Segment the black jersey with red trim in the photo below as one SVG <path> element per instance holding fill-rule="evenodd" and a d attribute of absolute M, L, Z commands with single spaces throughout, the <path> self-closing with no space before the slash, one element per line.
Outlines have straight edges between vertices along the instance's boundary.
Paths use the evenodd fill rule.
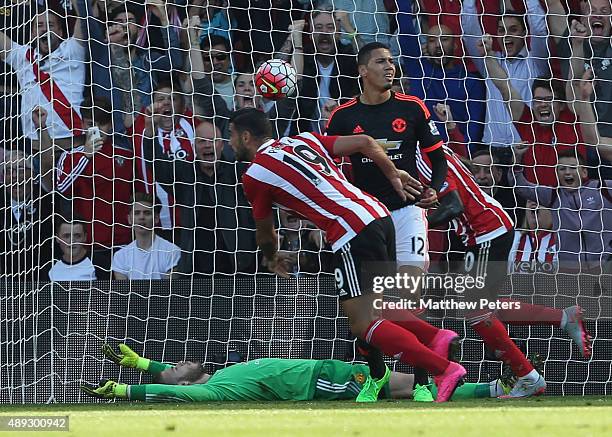
<path fill-rule="evenodd" d="M 372 136 L 385 146 L 389 157 L 399 169 L 405 170 L 415 178 L 419 176 L 416 165 L 416 151 L 418 146 L 422 152 L 427 153 L 442 146 L 442 140 L 434 122 L 430 119 L 430 112 L 419 98 L 404 94 L 391 92 L 391 98 L 385 102 L 377 105 L 366 105 L 357 97 L 338 107 L 332 113 L 326 129 L 326 135 L 342 135 L 365 134 Z M 388 180 L 377 166 L 368 158 L 361 154 L 355 154 L 350 157 L 354 181 L 356 186 L 378 198 L 391 210 L 399 209 L 413 202 L 403 201 L 397 194 Z"/>

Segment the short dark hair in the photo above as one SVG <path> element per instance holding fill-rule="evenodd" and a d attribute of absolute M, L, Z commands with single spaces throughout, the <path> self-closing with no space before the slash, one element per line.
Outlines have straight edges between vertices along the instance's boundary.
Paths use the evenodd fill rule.
<path fill-rule="evenodd" d="M 362 47 L 359 51 L 357 55 L 357 65 L 367 65 L 371 57 L 371 52 L 378 49 L 383 49 L 390 50 L 389 46 L 383 43 L 375 41 L 367 44 Z"/>
<path fill-rule="evenodd" d="M 132 13 L 138 23 L 142 19 L 143 13 L 143 8 L 136 3 L 128 0 L 123 5 L 119 5 L 110 10 L 108 14 L 108 21 L 110 22 L 114 21 L 119 14 L 124 13 Z"/>
<path fill-rule="evenodd" d="M 231 50 L 231 45 L 229 40 L 219 35 L 210 35 L 202 40 L 200 47 L 203 49 L 207 47 L 211 48 L 216 45 L 223 45 L 228 54 Z"/>
<path fill-rule="evenodd" d="M 81 108 L 81 114 L 83 118 L 89 119 L 101 125 L 111 123 L 112 121 L 112 109 L 111 104 L 107 99 L 98 97 L 94 99 L 92 103 L 85 103 Z"/>
<path fill-rule="evenodd" d="M 232 124 L 234 129 L 241 133 L 245 131 L 249 131 L 254 138 L 271 138 L 273 133 L 272 125 L 266 113 L 254 108 L 242 108 L 232 113 L 228 122 Z"/>
<path fill-rule="evenodd" d="M 558 158 L 557 159 L 559 160 L 563 158 L 571 158 L 576 159 L 579 165 L 581 166 L 585 166 L 586 164 L 586 160 L 582 154 L 577 151 L 579 150 L 573 149 L 566 149 L 558 154 Z"/>
<path fill-rule="evenodd" d="M 548 76 L 543 76 L 535 79 L 532 85 L 532 93 L 534 93 L 537 88 L 543 88 L 548 90 L 552 92 L 554 100 L 561 101 L 565 101 L 566 99 L 565 86 L 562 80 Z"/>
<path fill-rule="evenodd" d="M 504 18 L 514 18 L 518 20 L 525 31 L 527 34 L 529 30 L 529 25 L 524 14 L 522 14 L 514 10 L 509 9 L 499 16 L 498 15 L 498 20 L 497 22 L 498 24 L 503 21 Z"/>
<path fill-rule="evenodd" d="M 162 206 L 161 203 L 157 197 L 150 193 L 140 192 L 135 192 L 131 199 L 130 199 L 132 207 L 134 203 L 148 203 L 152 205 L 154 209 L 154 214 L 160 214 Z"/>
<path fill-rule="evenodd" d="M 55 218 L 54 232 L 56 235 L 59 231 L 62 225 L 66 224 L 77 225 L 81 225 L 86 235 L 88 232 L 88 228 L 86 223 L 80 216 L 75 213 L 70 212 L 68 213 L 61 213 L 56 215 Z"/>

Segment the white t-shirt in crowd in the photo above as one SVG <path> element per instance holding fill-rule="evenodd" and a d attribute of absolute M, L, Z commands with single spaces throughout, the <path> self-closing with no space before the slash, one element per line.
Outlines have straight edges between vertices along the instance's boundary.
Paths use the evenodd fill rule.
<path fill-rule="evenodd" d="M 32 111 L 37 105 L 42 107 L 48 112 L 47 125 L 51 138 L 68 138 L 73 136 L 72 132 L 56 112 L 52 105 L 42 91 L 39 83 L 34 75 L 32 63 L 25 57 L 31 47 L 13 43 L 5 59 L 6 63 L 11 66 L 17 75 L 20 87 L 21 107 L 21 119 L 24 135 L 31 139 L 37 139 L 38 135 L 32 121 Z M 83 94 L 86 69 L 85 59 L 86 55 L 85 47 L 74 38 L 68 38 L 61 43 L 56 50 L 52 51 L 44 62 L 39 62 L 40 71 L 50 74 L 53 81 L 59 88 L 76 112 L 80 115 L 80 108 L 83 101 Z M 38 50 L 33 50 L 33 59 L 39 59 Z"/>
<path fill-rule="evenodd" d="M 154 279 L 165 279 L 169 277 L 168 272 L 178 264 L 181 255 L 180 248 L 172 243 L 158 236 L 155 236 L 151 247 L 147 250 L 139 248 L 136 241 L 133 242 L 116 252 L 113 257 L 112 268 L 113 271 L 124 275 L 133 280 L 145 279 L 149 280 Z"/>
<path fill-rule="evenodd" d="M 52 267 L 49 272 L 49 277 L 51 281 L 92 281 L 97 279 L 95 269 L 89 257 L 85 257 L 79 262 L 71 264 L 67 263 L 62 260 L 57 261 Z"/>

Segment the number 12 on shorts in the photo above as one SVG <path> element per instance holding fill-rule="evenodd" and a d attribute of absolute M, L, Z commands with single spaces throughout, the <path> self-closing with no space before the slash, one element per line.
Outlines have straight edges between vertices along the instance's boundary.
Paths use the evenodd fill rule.
<path fill-rule="evenodd" d="M 423 237 L 419 236 L 412 236 L 411 239 L 411 244 L 412 252 L 413 254 L 424 255 L 425 241 Z"/>

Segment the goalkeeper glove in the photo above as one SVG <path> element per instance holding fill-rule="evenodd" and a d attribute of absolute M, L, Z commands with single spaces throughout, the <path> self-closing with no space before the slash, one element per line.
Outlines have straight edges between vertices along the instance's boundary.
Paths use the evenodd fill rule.
<path fill-rule="evenodd" d="M 84 384 L 81 385 L 81 390 L 88 395 L 96 398 L 105 399 L 112 399 L 116 398 L 127 399 L 127 384 L 120 384 L 114 381 L 110 380 L 105 380 L 107 381 L 102 381 L 98 387 L 92 385 Z"/>
<path fill-rule="evenodd" d="M 121 366 L 130 368 L 134 368 L 143 371 L 147 371 L 150 364 L 150 360 L 146 358 L 141 357 L 129 347 L 122 343 L 118 345 L 119 349 L 118 353 L 113 347 L 108 344 L 104 344 L 102 348 L 102 353 L 112 361 Z"/>

